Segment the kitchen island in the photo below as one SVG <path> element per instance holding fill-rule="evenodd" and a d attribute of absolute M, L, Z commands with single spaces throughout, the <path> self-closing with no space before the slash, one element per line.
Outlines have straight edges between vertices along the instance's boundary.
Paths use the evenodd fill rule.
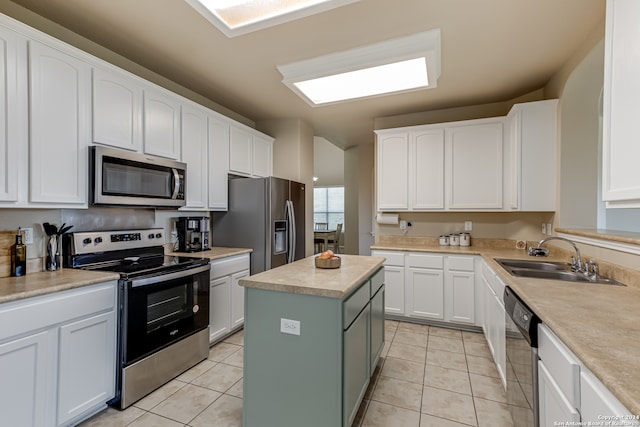
<path fill-rule="evenodd" d="M 384 344 L 384 288 L 383 257 L 341 255 L 343 265 L 337 269 L 315 269 L 313 256 L 240 280 L 240 285 L 245 287 L 245 341 L 243 427 L 319 426 L 351 426 L 377 363 Z"/>

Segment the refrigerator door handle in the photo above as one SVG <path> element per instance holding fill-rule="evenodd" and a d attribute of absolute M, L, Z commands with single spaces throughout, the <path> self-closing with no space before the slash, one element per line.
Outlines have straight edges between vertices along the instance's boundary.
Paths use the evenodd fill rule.
<path fill-rule="evenodd" d="M 290 200 L 286 200 L 285 210 L 287 214 L 288 230 L 288 246 L 287 263 L 295 262 L 296 231 L 295 224 L 295 213 L 293 204 Z"/>

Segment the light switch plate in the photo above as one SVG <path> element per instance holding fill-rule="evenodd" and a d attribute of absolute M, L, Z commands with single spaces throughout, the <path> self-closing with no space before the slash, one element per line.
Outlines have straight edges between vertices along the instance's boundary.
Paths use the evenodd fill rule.
<path fill-rule="evenodd" d="M 300 336 L 300 321 L 282 318 L 281 319 L 280 332 L 288 334 L 296 335 Z"/>

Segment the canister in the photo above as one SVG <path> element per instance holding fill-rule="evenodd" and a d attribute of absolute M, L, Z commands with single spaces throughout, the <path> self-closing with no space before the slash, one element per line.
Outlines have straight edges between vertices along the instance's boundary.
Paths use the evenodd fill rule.
<path fill-rule="evenodd" d="M 470 246 L 471 244 L 471 238 L 469 233 L 468 233 L 462 232 L 464 233 L 460 233 L 459 238 L 459 242 L 460 246 Z"/>
<path fill-rule="evenodd" d="M 460 238 L 459 234 L 450 234 L 449 239 L 449 244 L 452 246 L 459 246 L 460 244 Z"/>
<path fill-rule="evenodd" d="M 449 236 L 447 235 L 442 235 L 440 236 L 439 237 L 439 244 L 445 246 L 449 245 Z"/>

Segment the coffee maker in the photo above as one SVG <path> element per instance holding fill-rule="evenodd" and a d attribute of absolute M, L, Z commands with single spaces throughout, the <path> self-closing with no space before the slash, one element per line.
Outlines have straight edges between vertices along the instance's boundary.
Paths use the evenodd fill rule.
<path fill-rule="evenodd" d="M 207 217 L 179 217 L 177 220 L 178 246 L 178 252 L 196 252 L 210 249 L 210 219 Z"/>

